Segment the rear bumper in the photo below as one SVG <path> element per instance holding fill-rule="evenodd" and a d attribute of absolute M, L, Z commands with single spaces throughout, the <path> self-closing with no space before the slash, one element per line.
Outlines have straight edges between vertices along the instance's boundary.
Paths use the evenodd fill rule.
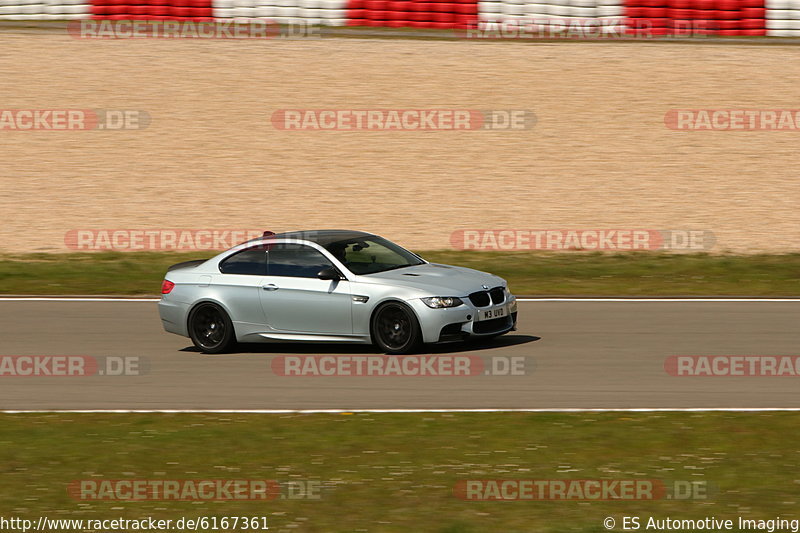
<path fill-rule="evenodd" d="M 158 304 L 159 314 L 161 321 L 165 331 L 186 337 L 189 337 L 187 326 L 187 322 L 188 304 L 169 300 L 169 299 L 162 297 Z"/>

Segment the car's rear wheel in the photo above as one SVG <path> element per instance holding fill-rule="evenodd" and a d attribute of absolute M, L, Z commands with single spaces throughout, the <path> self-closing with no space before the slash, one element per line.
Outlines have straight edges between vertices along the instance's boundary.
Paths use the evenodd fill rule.
<path fill-rule="evenodd" d="M 196 347 L 204 353 L 211 354 L 222 353 L 232 348 L 235 343 L 235 336 L 232 323 L 226 312 L 217 305 L 210 303 L 202 303 L 193 309 L 189 318 L 189 328 L 190 337 Z"/>
<path fill-rule="evenodd" d="M 382 305 L 374 314 L 371 328 L 373 341 L 388 355 L 397 355 L 411 353 L 419 348 L 422 343 L 422 335 L 418 321 L 414 313 L 406 306 L 398 302 L 391 302 Z"/>

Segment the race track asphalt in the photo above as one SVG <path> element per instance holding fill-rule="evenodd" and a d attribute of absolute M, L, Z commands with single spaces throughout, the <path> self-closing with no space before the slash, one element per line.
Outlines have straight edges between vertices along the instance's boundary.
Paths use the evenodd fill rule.
<path fill-rule="evenodd" d="M 1 301 L 0 306 L 0 357 L 31 355 L 83 355 L 97 357 L 136 357 L 144 371 L 139 375 L 71 377 L 25 377 L 10 375 L 0 376 L 0 409 L 243 409 L 520 408 L 543 409 L 578 408 L 775 408 L 800 407 L 800 377 L 673 377 L 664 370 L 664 361 L 670 355 L 800 355 L 800 302 L 660 302 L 544 301 L 520 303 L 519 330 L 488 343 L 438 346 L 425 352 L 437 356 L 477 356 L 499 368 L 513 359 L 525 367 L 522 375 L 408 377 L 364 376 L 289 377 L 275 374 L 271 363 L 280 356 L 343 355 L 374 356 L 378 354 L 372 347 L 335 345 L 249 345 L 233 355 L 207 356 L 193 350 L 190 340 L 162 332 L 155 302 Z"/>

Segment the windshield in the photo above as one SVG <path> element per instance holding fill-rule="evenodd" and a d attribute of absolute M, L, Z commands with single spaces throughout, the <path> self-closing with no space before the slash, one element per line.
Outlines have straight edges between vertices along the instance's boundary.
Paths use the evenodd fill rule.
<path fill-rule="evenodd" d="M 357 238 L 333 242 L 324 247 L 352 272 L 358 275 L 370 274 L 405 267 L 424 264 L 422 260 L 411 252 L 381 237 L 373 236 L 365 238 Z"/>

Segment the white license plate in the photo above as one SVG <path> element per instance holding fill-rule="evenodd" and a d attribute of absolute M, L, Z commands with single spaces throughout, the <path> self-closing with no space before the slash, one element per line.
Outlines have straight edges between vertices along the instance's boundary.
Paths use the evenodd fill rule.
<path fill-rule="evenodd" d="M 489 320 L 499 318 L 506 316 L 506 306 L 498 308 L 480 311 L 480 320 Z"/>

